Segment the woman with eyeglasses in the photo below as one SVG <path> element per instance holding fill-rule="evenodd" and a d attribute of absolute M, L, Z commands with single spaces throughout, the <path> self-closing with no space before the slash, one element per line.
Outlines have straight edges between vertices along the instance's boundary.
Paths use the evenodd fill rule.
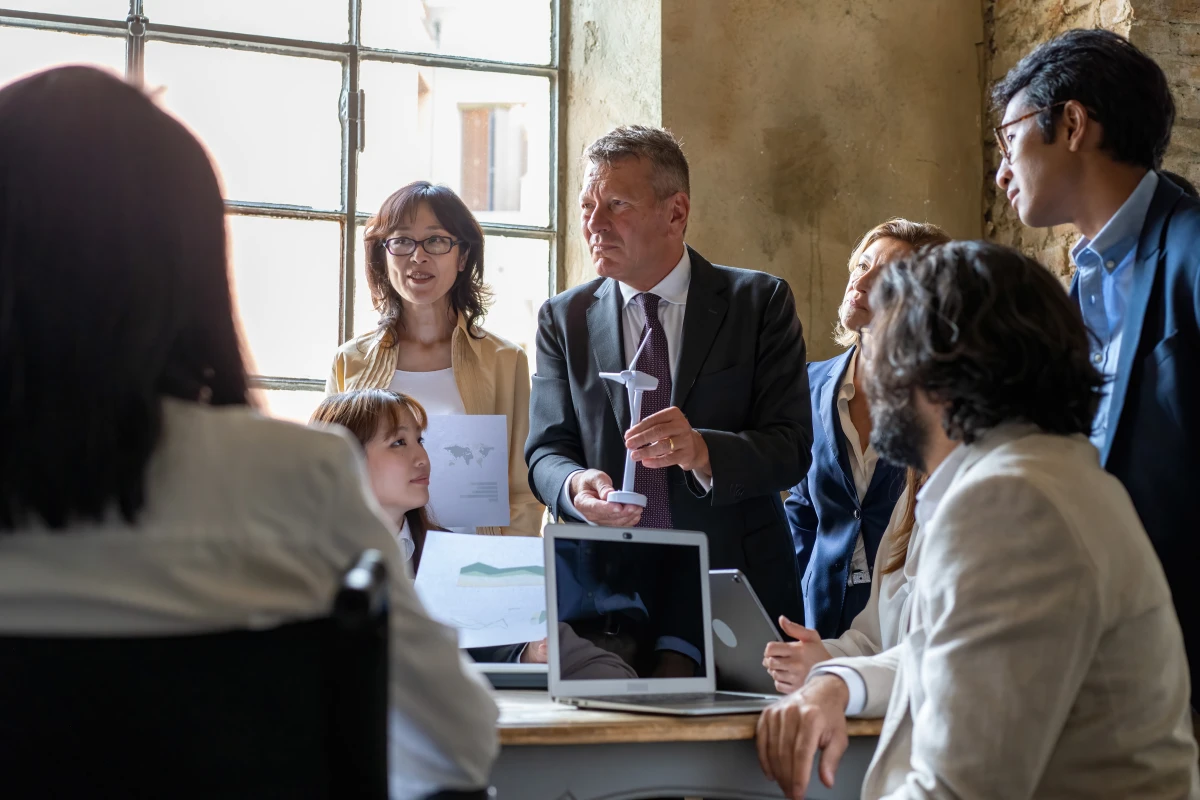
<path fill-rule="evenodd" d="M 348 341 L 338 350 L 327 386 L 328 395 L 354 389 L 389 389 L 415 398 L 431 415 L 462 414 L 504 415 L 508 419 L 510 525 L 470 529 L 480 534 L 540 535 L 543 508 L 529 489 L 523 451 L 528 432 L 530 381 L 525 351 L 479 326 L 492 297 L 484 281 L 484 236 L 479 224 L 463 201 L 449 188 L 418 180 L 393 193 L 367 225 L 364 236 L 367 280 L 374 306 L 381 316 L 377 329 Z"/>

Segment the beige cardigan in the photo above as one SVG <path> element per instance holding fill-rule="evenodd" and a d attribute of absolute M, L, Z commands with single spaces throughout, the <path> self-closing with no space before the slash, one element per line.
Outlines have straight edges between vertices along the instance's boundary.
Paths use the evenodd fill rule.
<path fill-rule="evenodd" d="M 526 355 L 520 347 L 485 331 L 481 340 L 467 334 L 464 318 L 460 317 L 451 339 L 452 365 L 459 393 L 467 414 L 504 414 L 508 420 L 510 526 L 502 527 L 479 527 L 479 534 L 540 536 L 544 508 L 534 497 L 529 487 L 524 452 L 529 423 L 530 378 Z M 326 390 L 329 394 L 354 389 L 387 388 L 392 381 L 396 367 L 395 349 L 382 345 L 383 333 L 376 331 L 348 340 L 337 352 Z"/>

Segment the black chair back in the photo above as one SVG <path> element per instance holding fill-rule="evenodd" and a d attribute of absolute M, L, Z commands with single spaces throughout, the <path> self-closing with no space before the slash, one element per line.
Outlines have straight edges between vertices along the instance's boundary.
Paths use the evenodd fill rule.
<path fill-rule="evenodd" d="M 0 637 L 0 794 L 7 798 L 266 798 L 359 798 L 374 800 L 387 798 L 387 682 L 388 654 L 386 573 L 379 552 L 367 550 L 346 574 L 332 616 L 262 630 L 131 638 L 73 637 Z"/>

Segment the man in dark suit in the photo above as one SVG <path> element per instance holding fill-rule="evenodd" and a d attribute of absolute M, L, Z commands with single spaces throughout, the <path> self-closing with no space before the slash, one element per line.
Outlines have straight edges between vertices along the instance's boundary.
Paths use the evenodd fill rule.
<path fill-rule="evenodd" d="M 1025 57 L 994 90 L 994 100 L 1005 116 L 996 131 L 1003 158 L 996 179 L 1025 224 L 1039 227 L 1070 223 L 1084 236 L 1071 253 L 1077 269 L 1070 289 L 1092 334 L 1092 360 L 1109 381 L 1097 413 L 1092 438 L 1103 466 L 1123 481 L 1163 565 L 1183 631 L 1190 664 L 1194 710 L 1200 685 L 1200 603 L 1196 575 L 1200 562 L 1200 505 L 1193 499 L 1200 464 L 1200 203 L 1156 172 L 1170 141 L 1175 109 L 1163 70 L 1122 37 L 1103 31 L 1075 30 L 1049 41 Z"/>
<path fill-rule="evenodd" d="M 683 243 L 690 209 L 687 162 L 675 137 L 660 128 L 620 127 L 590 145 L 585 155 L 589 165 L 580 199 L 582 225 L 599 278 L 553 297 L 540 310 L 526 455 L 532 490 L 556 518 L 606 525 L 685 529 L 708 533 L 711 567 L 742 569 L 772 617 L 801 614 L 794 552 L 779 493 L 800 481 L 808 468 L 812 438 L 803 335 L 787 283 L 767 274 L 713 265 Z M 671 632 L 684 629 L 680 611 L 663 613 L 656 642 L 660 673 L 685 674 L 699 662 L 698 653 Z M 624 387 L 601 378 L 599 372 L 620 372 L 644 342 L 637 368 L 658 378 L 658 389 L 643 395 L 642 421 L 633 427 Z M 626 449 L 635 452 L 635 490 L 649 498 L 647 507 L 609 502 L 604 498 L 622 481 Z"/>

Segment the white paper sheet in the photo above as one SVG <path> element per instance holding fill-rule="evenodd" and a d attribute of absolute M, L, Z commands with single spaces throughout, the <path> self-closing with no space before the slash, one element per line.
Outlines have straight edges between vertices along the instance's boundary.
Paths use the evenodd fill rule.
<path fill-rule="evenodd" d="M 431 415 L 424 434 L 425 446 L 430 458 L 430 509 L 439 526 L 452 528 L 487 526 L 507 526 L 510 522 L 507 435 L 506 417 L 502 415 Z"/>
<path fill-rule="evenodd" d="M 547 636 L 543 541 L 536 537 L 485 536 L 431 531 L 427 535 L 415 584 L 420 599 L 431 617 L 459 630 L 459 647 L 480 647 L 536 641 Z"/>

